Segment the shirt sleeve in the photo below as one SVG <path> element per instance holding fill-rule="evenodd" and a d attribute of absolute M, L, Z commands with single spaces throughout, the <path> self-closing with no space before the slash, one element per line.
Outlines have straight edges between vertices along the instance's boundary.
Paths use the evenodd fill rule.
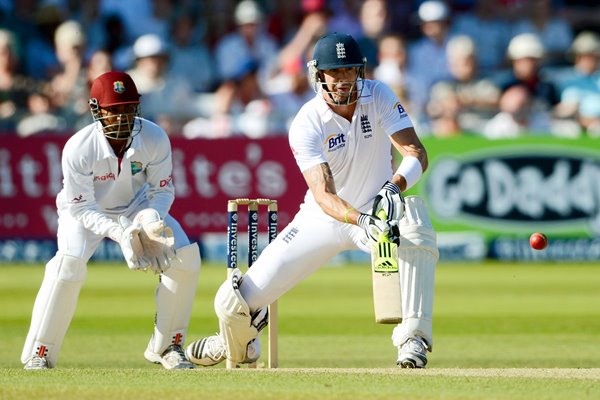
<path fill-rule="evenodd" d="M 321 135 L 316 129 L 316 128 L 307 124 L 297 123 L 294 121 L 290 127 L 289 142 L 293 154 L 301 172 L 303 172 L 316 165 L 328 162 L 323 152 L 322 144 L 320 139 Z"/>
<path fill-rule="evenodd" d="M 162 219 L 167 215 L 174 200 L 174 188 L 172 180 L 172 154 L 170 140 L 164 131 L 161 135 L 157 135 L 157 140 L 152 143 L 153 147 L 151 150 L 153 154 L 153 159 L 147 166 L 146 170 L 148 189 L 147 194 L 150 208 L 157 210 Z"/>
<path fill-rule="evenodd" d="M 381 125 L 386 133 L 390 135 L 407 128 L 413 127 L 413 124 L 406 111 L 396 95 L 389 87 L 382 83 L 378 83 L 373 89 L 374 101 L 376 102 L 377 106 L 380 111 Z"/>

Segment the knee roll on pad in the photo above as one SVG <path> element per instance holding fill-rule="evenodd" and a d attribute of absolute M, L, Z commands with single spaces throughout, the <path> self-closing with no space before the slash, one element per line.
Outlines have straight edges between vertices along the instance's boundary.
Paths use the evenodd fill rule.
<path fill-rule="evenodd" d="M 215 297 L 214 305 L 215 311 L 219 319 L 220 331 L 227 349 L 227 358 L 234 362 L 241 363 L 246 359 L 248 343 L 259 335 L 259 331 L 252 323 L 253 318 L 248 305 L 241 295 L 239 288 L 242 279 L 242 275 L 239 269 L 235 269 L 231 275 L 220 287 Z M 261 313 L 254 313 L 258 316 Z"/>

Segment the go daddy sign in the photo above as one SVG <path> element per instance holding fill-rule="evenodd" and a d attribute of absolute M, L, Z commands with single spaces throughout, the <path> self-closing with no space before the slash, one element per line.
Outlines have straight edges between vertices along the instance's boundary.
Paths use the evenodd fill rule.
<path fill-rule="evenodd" d="M 418 187 L 419 192 L 427 199 L 434 223 L 439 231 L 468 230 L 473 228 L 492 235 L 499 233 L 524 234 L 535 230 L 579 236 L 595 236 L 600 233 L 600 157 L 599 142 L 590 139 L 568 140 L 535 137 L 521 140 L 503 141 L 492 141 L 476 138 L 424 140 L 430 159 L 429 169 Z"/>

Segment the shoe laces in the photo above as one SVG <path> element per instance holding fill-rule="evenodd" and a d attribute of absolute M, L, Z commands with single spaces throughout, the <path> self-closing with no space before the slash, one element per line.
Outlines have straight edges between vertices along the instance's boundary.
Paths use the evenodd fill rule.
<path fill-rule="evenodd" d="M 185 356 L 185 354 L 181 346 L 177 345 L 170 345 L 163 353 L 163 357 L 168 360 L 173 362 L 173 364 L 177 364 L 183 362 L 187 362 L 187 360 Z"/>
<path fill-rule="evenodd" d="M 206 345 L 206 354 L 215 361 L 226 358 L 226 348 L 221 338 L 218 334 L 208 338 Z"/>
<path fill-rule="evenodd" d="M 48 368 L 48 363 L 45 357 L 33 356 L 32 356 L 29 361 L 28 360 L 27 366 L 32 369 L 39 369 Z"/>

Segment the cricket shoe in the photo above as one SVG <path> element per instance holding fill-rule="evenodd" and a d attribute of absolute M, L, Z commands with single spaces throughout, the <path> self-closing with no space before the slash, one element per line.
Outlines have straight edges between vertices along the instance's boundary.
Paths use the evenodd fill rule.
<path fill-rule="evenodd" d="M 213 335 L 194 342 L 189 345 L 186 350 L 186 355 L 190 361 L 197 365 L 206 366 L 212 366 L 217 364 L 226 359 L 226 346 L 220 335 Z M 260 358 L 260 343 L 258 337 L 250 342 L 247 347 L 246 357 L 242 362 L 242 364 L 254 363 Z"/>
<path fill-rule="evenodd" d="M 35 355 L 32 355 L 27 361 L 24 365 L 24 369 L 27 370 L 44 370 L 49 369 L 51 368 L 46 358 Z"/>
<path fill-rule="evenodd" d="M 410 338 L 400 346 L 398 346 L 398 358 L 397 365 L 401 368 L 425 368 L 427 361 L 426 350 L 427 352 L 427 344 L 421 337 L 417 336 L 413 338 Z"/>
<path fill-rule="evenodd" d="M 186 348 L 186 355 L 188 359 L 196 365 L 207 366 L 212 366 L 217 364 L 226 359 L 226 346 L 222 339 L 219 335 L 214 335 L 203 338 L 192 343 Z"/>
<path fill-rule="evenodd" d="M 195 368 L 194 364 L 189 361 L 186 357 L 184 352 L 180 345 L 171 345 L 160 355 L 151 351 L 150 349 L 146 349 L 144 355 L 147 360 L 154 363 L 158 364 L 162 364 L 164 368 L 169 369 L 193 369 Z"/>

